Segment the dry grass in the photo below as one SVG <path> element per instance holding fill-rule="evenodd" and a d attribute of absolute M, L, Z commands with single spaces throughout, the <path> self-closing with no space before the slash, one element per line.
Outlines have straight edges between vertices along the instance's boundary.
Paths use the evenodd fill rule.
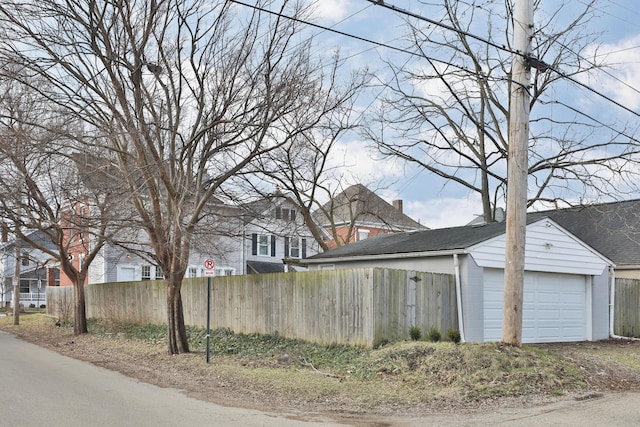
<path fill-rule="evenodd" d="M 161 386 L 178 388 L 199 399 L 239 406 L 358 413 L 419 413 L 435 409 L 462 410 L 489 405 L 530 404 L 587 394 L 608 389 L 620 389 L 621 384 L 637 388 L 640 369 L 639 344 L 591 344 L 509 347 L 494 344 L 466 344 L 414 342 L 397 343 L 374 350 L 342 346 L 323 346 L 275 336 L 236 335 L 227 330 L 217 330 L 213 335 L 211 363 L 205 364 L 203 331 L 190 330 L 193 353 L 173 357 L 167 354 L 162 327 L 91 323 L 90 334 L 74 337 L 72 327 L 56 327 L 53 319 L 38 314 L 21 316 L 21 325 L 13 327 L 11 318 L 0 318 L 0 329 L 54 350 Z M 608 366 L 606 378 L 613 379 L 608 383 L 602 380 L 602 366 Z M 628 381 L 621 383 L 619 373 L 622 369 Z"/>

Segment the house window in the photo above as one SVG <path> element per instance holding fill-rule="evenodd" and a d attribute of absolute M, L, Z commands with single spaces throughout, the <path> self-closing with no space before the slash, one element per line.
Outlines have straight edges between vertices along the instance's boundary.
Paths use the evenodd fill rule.
<path fill-rule="evenodd" d="M 293 237 L 286 237 L 285 240 L 285 257 L 296 258 L 300 258 L 300 239 Z"/>
<path fill-rule="evenodd" d="M 29 256 L 27 253 L 23 253 L 21 259 L 21 265 L 24 266 L 29 266 Z"/>
<path fill-rule="evenodd" d="M 30 293 L 30 282 L 27 280 L 20 280 L 20 293 Z"/>
<path fill-rule="evenodd" d="M 358 240 L 363 240 L 368 238 L 369 236 L 370 230 L 366 229 L 358 229 Z"/>
<path fill-rule="evenodd" d="M 85 254 L 83 253 L 81 254 L 79 254 L 79 269 L 82 269 L 84 264 L 85 256 Z"/>
<path fill-rule="evenodd" d="M 157 266 L 155 268 L 155 278 L 156 280 L 160 280 L 164 279 L 164 275 L 162 271 L 161 267 Z"/>
<path fill-rule="evenodd" d="M 197 277 L 197 268 L 195 267 L 189 267 L 188 272 L 188 276 L 189 278 L 193 278 Z"/>
<path fill-rule="evenodd" d="M 281 219 L 287 221 L 295 221 L 296 217 L 296 211 L 292 209 L 283 208 L 277 207 L 275 210 L 275 215 L 276 219 Z"/>
<path fill-rule="evenodd" d="M 151 280 L 151 266 L 149 265 L 143 265 L 141 268 L 141 279 L 144 280 Z"/>
<path fill-rule="evenodd" d="M 260 235 L 256 233 L 252 233 L 252 241 L 251 243 L 252 247 L 251 251 L 252 255 L 267 256 L 272 256 L 272 257 L 276 255 L 276 236 Z"/>
<path fill-rule="evenodd" d="M 234 269 L 230 268 L 216 268 L 215 271 L 215 275 L 218 276 L 229 276 L 233 275 Z"/>
<path fill-rule="evenodd" d="M 258 238 L 258 255 L 269 255 L 269 249 L 270 245 L 269 236 L 265 235 L 259 235 Z"/>

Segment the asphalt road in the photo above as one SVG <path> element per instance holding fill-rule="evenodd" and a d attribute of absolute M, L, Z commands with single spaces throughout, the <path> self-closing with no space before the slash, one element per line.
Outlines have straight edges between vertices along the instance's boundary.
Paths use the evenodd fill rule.
<path fill-rule="evenodd" d="M 318 414 L 284 413 L 276 414 L 247 409 L 226 407 L 189 398 L 177 390 L 157 387 L 90 364 L 76 360 L 25 342 L 0 331 L 0 427 L 51 427 L 152 426 L 156 427 L 169 426 L 284 426 L 386 426 L 416 427 L 421 426 L 603 426 L 609 427 L 640 425 L 640 393 L 612 393 L 586 400 L 565 400 L 553 404 L 531 408 L 507 408 L 470 414 L 434 414 L 423 417 L 364 417 L 360 415 L 345 415 L 339 419 Z"/>
<path fill-rule="evenodd" d="M 300 421 L 300 414 L 272 414 L 251 410 L 219 406 L 187 397 L 176 389 L 166 389 L 140 382 L 117 373 L 49 351 L 0 332 L 0 427 L 45 426 L 49 427 L 152 426 L 314 426 L 341 425 L 322 418 L 310 421 Z"/>

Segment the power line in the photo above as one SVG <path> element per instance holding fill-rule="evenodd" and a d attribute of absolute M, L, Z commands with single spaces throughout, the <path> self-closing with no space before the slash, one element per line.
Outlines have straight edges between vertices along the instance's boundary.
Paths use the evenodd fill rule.
<path fill-rule="evenodd" d="M 606 128 L 619 135 L 629 138 L 630 141 L 640 144 L 640 140 L 639 140 L 632 136 L 627 134 L 625 131 L 621 131 L 605 123 L 593 116 L 585 113 L 565 103 L 556 100 L 550 101 L 545 101 L 540 99 L 537 101 L 544 105 L 555 104 L 560 105 L 574 112 L 575 113 L 587 118 L 600 125 L 601 126 Z"/>
<path fill-rule="evenodd" d="M 538 59 L 517 51 L 512 50 L 503 45 L 498 44 L 489 40 L 466 31 L 464 31 L 438 21 L 417 14 L 387 3 L 383 0 L 366 0 L 383 7 L 432 24 L 485 43 L 490 46 L 525 58 L 529 65 L 542 71 L 550 70 L 556 73 L 562 77 L 580 86 L 636 116 L 640 117 L 639 113 L 597 90 L 575 79 L 563 72 L 549 65 Z"/>
<path fill-rule="evenodd" d="M 335 33 L 347 37 L 399 52 L 406 54 L 433 61 L 438 63 L 456 68 L 461 71 L 469 73 L 473 75 L 478 75 L 475 71 L 470 70 L 458 65 L 442 60 L 426 56 L 422 53 L 414 52 L 401 48 L 355 35 L 331 28 L 317 24 L 298 18 L 286 15 L 266 9 L 237 0 L 229 0 L 230 2 L 254 9 L 255 10 L 284 18 L 329 32 Z"/>
<path fill-rule="evenodd" d="M 637 89 L 632 86 L 604 69 L 605 68 L 598 67 L 598 65 L 592 61 L 576 52 L 568 46 L 560 42 L 556 41 L 559 45 L 570 52 L 575 55 L 580 59 L 586 62 L 591 66 L 597 68 L 601 72 L 605 74 L 615 80 L 637 93 L 640 94 L 640 90 Z"/>
<path fill-rule="evenodd" d="M 372 3 L 383 7 L 432 24 L 482 42 L 492 47 L 514 54 L 527 58 L 527 56 L 523 53 L 512 50 L 505 45 L 496 43 L 474 34 L 446 24 L 440 21 L 434 20 L 396 6 L 384 2 L 384 0 L 366 0 Z"/>
<path fill-rule="evenodd" d="M 498 49 L 517 55 L 524 57 L 531 66 L 542 71 L 551 70 L 567 80 L 593 93 L 617 106 L 634 115 L 640 117 L 640 113 L 633 110 L 601 92 L 555 68 L 538 59 L 510 49 L 503 45 L 498 44 L 484 38 L 428 18 L 387 3 L 382 0 L 366 0 L 372 3 L 403 14 L 428 22 L 432 24 L 469 37 L 487 44 Z M 262 12 L 274 15 L 326 31 L 334 33 L 385 48 L 410 55 L 415 56 L 456 68 L 472 75 L 478 75 L 477 72 L 473 71 L 449 62 L 429 57 L 421 53 L 411 51 L 362 37 L 317 24 L 294 17 L 289 16 L 237 0 L 228 0 L 234 3 Z"/>

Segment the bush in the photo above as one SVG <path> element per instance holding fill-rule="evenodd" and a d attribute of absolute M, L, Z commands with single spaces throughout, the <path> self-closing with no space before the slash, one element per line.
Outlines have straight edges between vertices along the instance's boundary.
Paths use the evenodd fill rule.
<path fill-rule="evenodd" d="M 46 309 L 46 304 L 41 304 L 40 307 L 42 309 Z"/>
<path fill-rule="evenodd" d="M 422 337 L 422 333 L 420 328 L 417 326 L 412 326 L 411 328 L 410 326 L 409 332 L 410 338 L 414 341 L 418 341 Z"/>
<path fill-rule="evenodd" d="M 429 330 L 428 337 L 431 342 L 436 342 L 440 341 L 441 337 L 441 335 L 438 329 L 434 327 L 433 327 Z"/>
<path fill-rule="evenodd" d="M 31 303 L 29 306 L 29 308 L 36 308 L 35 304 Z"/>
<path fill-rule="evenodd" d="M 454 343 L 457 344 L 461 342 L 461 335 L 459 330 L 455 329 L 449 329 L 447 333 L 448 338 Z"/>

